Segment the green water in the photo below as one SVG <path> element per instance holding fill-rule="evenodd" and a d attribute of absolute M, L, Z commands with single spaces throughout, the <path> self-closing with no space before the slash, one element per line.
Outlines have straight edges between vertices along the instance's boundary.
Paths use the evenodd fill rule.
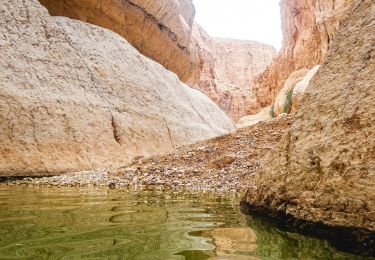
<path fill-rule="evenodd" d="M 336 251 L 328 242 L 307 237 L 293 233 L 283 232 L 258 219 L 244 216 L 239 211 L 239 197 L 206 193 L 178 193 L 155 191 L 121 191 L 102 189 L 84 189 L 62 188 L 58 189 L 10 187 L 0 187 L 0 259 L 207 259 L 364 259 Z"/>

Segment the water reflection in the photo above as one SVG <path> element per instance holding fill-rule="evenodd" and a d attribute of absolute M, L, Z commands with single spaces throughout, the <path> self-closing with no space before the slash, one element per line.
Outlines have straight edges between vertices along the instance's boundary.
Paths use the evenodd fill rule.
<path fill-rule="evenodd" d="M 327 242 L 281 231 L 265 222 L 255 218 L 247 218 L 240 213 L 238 208 L 239 198 L 207 193 L 181 193 L 154 191 L 126 191 L 87 189 L 55 189 L 0 187 L 0 259 L 79 259 L 83 258 L 96 259 L 242 259 L 356 259 L 357 257 L 335 251 Z"/>

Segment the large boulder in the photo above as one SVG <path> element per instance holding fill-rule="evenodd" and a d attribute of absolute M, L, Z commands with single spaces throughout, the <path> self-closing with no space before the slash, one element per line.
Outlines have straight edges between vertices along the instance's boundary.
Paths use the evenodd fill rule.
<path fill-rule="evenodd" d="M 173 151 L 178 146 L 191 143 L 226 133 L 234 129 L 234 124 L 212 101 L 201 93 L 180 82 L 177 76 L 160 65 L 142 55 L 120 36 L 108 30 L 78 21 L 60 17 L 52 18 L 37 0 L 5 0 L 0 2 L 0 165 L 0 175 L 40 175 L 109 167 L 116 167 L 127 163 L 134 157 Z"/>
<path fill-rule="evenodd" d="M 198 64 L 198 58 L 194 49 L 190 49 L 191 34 L 195 13 L 195 9 L 191 0 L 81 0 L 39 0 L 47 8 L 52 16 L 63 16 L 93 24 L 109 29 L 119 34 L 146 56 L 158 62 L 168 69 L 174 72 L 185 82 L 195 70 Z"/>
<path fill-rule="evenodd" d="M 344 241 L 349 247 L 357 240 L 374 254 L 375 240 L 375 128 L 373 120 L 375 116 L 375 84 L 374 80 L 375 66 L 375 2 L 371 0 L 356 0 L 340 27 L 326 57 L 326 61 L 312 80 L 301 102 L 293 125 L 276 148 L 265 158 L 255 179 L 248 191 L 245 201 L 246 208 L 250 210 L 260 210 L 274 216 L 288 216 L 297 220 L 324 225 L 325 229 L 315 229 L 316 233 L 328 229 L 332 236 L 336 235 L 336 241 Z"/>

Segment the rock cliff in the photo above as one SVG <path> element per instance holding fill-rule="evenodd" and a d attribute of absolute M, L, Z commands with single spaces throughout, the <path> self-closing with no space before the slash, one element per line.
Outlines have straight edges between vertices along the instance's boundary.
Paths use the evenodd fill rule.
<path fill-rule="evenodd" d="M 161 1 L 145 0 L 39 0 L 47 8 L 52 16 L 64 16 L 100 26 L 111 30 L 121 35 L 132 45 L 138 49 L 141 53 L 163 65 L 163 66 L 179 75 L 182 81 L 186 81 L 195 70 L 198 63 L 197 55 L 194 49 L 190 50 L 191 32 L 195 14 L 195 10 L 191 0 L 165 0 Z"/>
<path fill-rule="evenodd" d="M 143 54 L 161 64 L 178 75 L 181 80 L 202 91 L 218 104 L 232 119 L 236 120 L 247 114 L 247 108 L 256 101 L 250 83 L 254 77 L 265 69 L 271 62 L 276 53 L 275 49 L 270 46 L 256 42 L 227 39 L 216 39 L 211 37 L 198 25 L 194 23 L 195 10 L 191 0 L 164 0 L 160 1 L 140 0 L 117 0 L 113 1 L 107 0 L 39 0 L 47 8 L 51 15 L 68 17 L 104 27 L 118 33 Z"/>
<path fill-rule="evenodd" d="M 325 61 L 311 82 L 302 100 L 293 125 L 273 151 L 263 160 L 257 175 L 246 196 L 247 208 L 255 211 L 260 209 L 274 216 L 288 216 L 294 219 L 325 225 L 321 232 L 328 227 L 336 229 L 329 234 L 350 247 L 354 241 L 358 241 L 374 254 L 375 242 L 375 129 L 373 121 L 375 114 L 375 84 L 374 80 L 375 66 L 375 2 L 371 0 L 355 0 L 333 41 L 327 54 Z"/>
<path fill-rule="evenodd" d="M 108 30 L 92 25 L 62 17 L 52 18 L 37 0 L 5 0 L 0 2 L 0 153 L 0 175 L 40 175 L 124 165 L 133 157 L 173 151 L 178 146 L 191 143 L 226 133 L 234 129 L 233 123 L 208 97 L 180 82 L 177 76 L 157 63 L 143 56 L 120 36 Z"/>
<path fill-rule="evenodd" d="M 310 69 L 317 65 L 322 63 L 326 54 L 328 47 L 334 37 L 344 13 L 354 0 L 307 0 L 303 1 L 297 0 L 281 0 L 281 10 L 283 37 L 283 46 L 278 56 L 268 68 L 262 73 L 256 77 L 253 83 L 253 90 L 256 100 L 247 110 L 247 114 L 254 114 L 264 107 L 271 105 L 274 99 L 281 89 L 291 73 L 303 69 Z"/>
<path fill-rule="evenodd" d="M 237 120 L 248 113 L 246 108 L 256 101 L 252 88 L 251 83 L 255 76 L 262 72 L 271 63 L 273 58 L 276 54 L 276 50 L 271 46 L 257 42 L 231 39 L 224 39 L 214 38 L 208 35 L 196 22 L 193 27 L 193 40 L 195 47 L 199 55 L 199 66 L 192 78 L 187 82 L 192 86 L 202 91 L 219 105 L 232 119 Z"/>

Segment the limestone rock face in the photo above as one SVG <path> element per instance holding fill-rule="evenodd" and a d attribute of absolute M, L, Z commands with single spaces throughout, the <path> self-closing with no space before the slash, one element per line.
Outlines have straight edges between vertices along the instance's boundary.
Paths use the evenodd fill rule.
<path fill-rule="evenodd" d="M 63 172 L 121 166 L 129 162 L 131 158 L 172 151 L 178 146 L 223 134 L 235 129 L 233 123 L 208 97 L 180 82 L 177 76 L 160 65 L 142 55 L 120 36 L 108 30 L 92 25 L 62 17 L 52 18 L 37 0 L 5 0 L 0 3 L 0 175 L 31 175 L 58 174 Z"/>
<path fill-rule="evenodd" d="M 198 63 L 196 52 L 189 48 L 191 37 L 191 31 L 195 14 L 195 10 L 191 0 L 160 0 L 156 1 L 152 0 L 39 0 L 47 8 L 52 16 L 64 16 L 100 26 L 111 30 L 123 36 L 129 43 L 135 47 L 143 54 L 161 64 L 168 69 L 176 73 L 184 82 L 193 73 Z"/>
<path fill-rule="evenodd" d="M 270 105 L 292 72 L 302 69 L 310 69 L 317 65 L 322 63 L 325 57 L 328 47 L 332 41 L 345 11 L 349 8 L 353 0 L 282 0 L 281 3 L 282 28 L 283 32 L 283 46 L 279 54 L 268 68 L 262 73 L 256 77 L 253 84 L 254 92 L 256 99 L 252 106 L 248 108 L 248 114 L 252 114 L 257 112 L 263 107 Z"/>
<path fill-rule="evenodd" d="M 312 80 L 302 100 L 293 125 L 274 150 L 269 153 L 261 164 L 260 169 L 246 197 L 247 202 L 253 207 L 262 206 L 272 211 L 290 215 L 298 219 L 322 223 L 330 226 L 359 228 L 371 232 L 375 232 L 375 126 L 373 120 L 375 116 L 375 84 L 374 80 L 375 66 L 375 2 L 371 0 L 355 0 L 347 16 L 343 21 L 327 54 L 326 60 Z M 365 239 L 366 235 L 360 235 L 354 239 Z M 375 241 L 366 245 L 374 249 Z"/>
<path fill-rule="evenodd" d="M 192 86 L 201 90 L 219 105 L 232 119 L 237 120 L 246 114 L 248 106 L 256 101 L 253 92 L 251 83 L 253 78 L 265 69 L 271 63 L 273 58 L 276 54 L 276 50 L 272 46 L 252 41 L 246 41 L 230 39 L 211 38 L 198 24 L 194 24 L 193 29 L 193 41 L 199 54 L 200 65 L 194 76 L 187 82 Z"/>

